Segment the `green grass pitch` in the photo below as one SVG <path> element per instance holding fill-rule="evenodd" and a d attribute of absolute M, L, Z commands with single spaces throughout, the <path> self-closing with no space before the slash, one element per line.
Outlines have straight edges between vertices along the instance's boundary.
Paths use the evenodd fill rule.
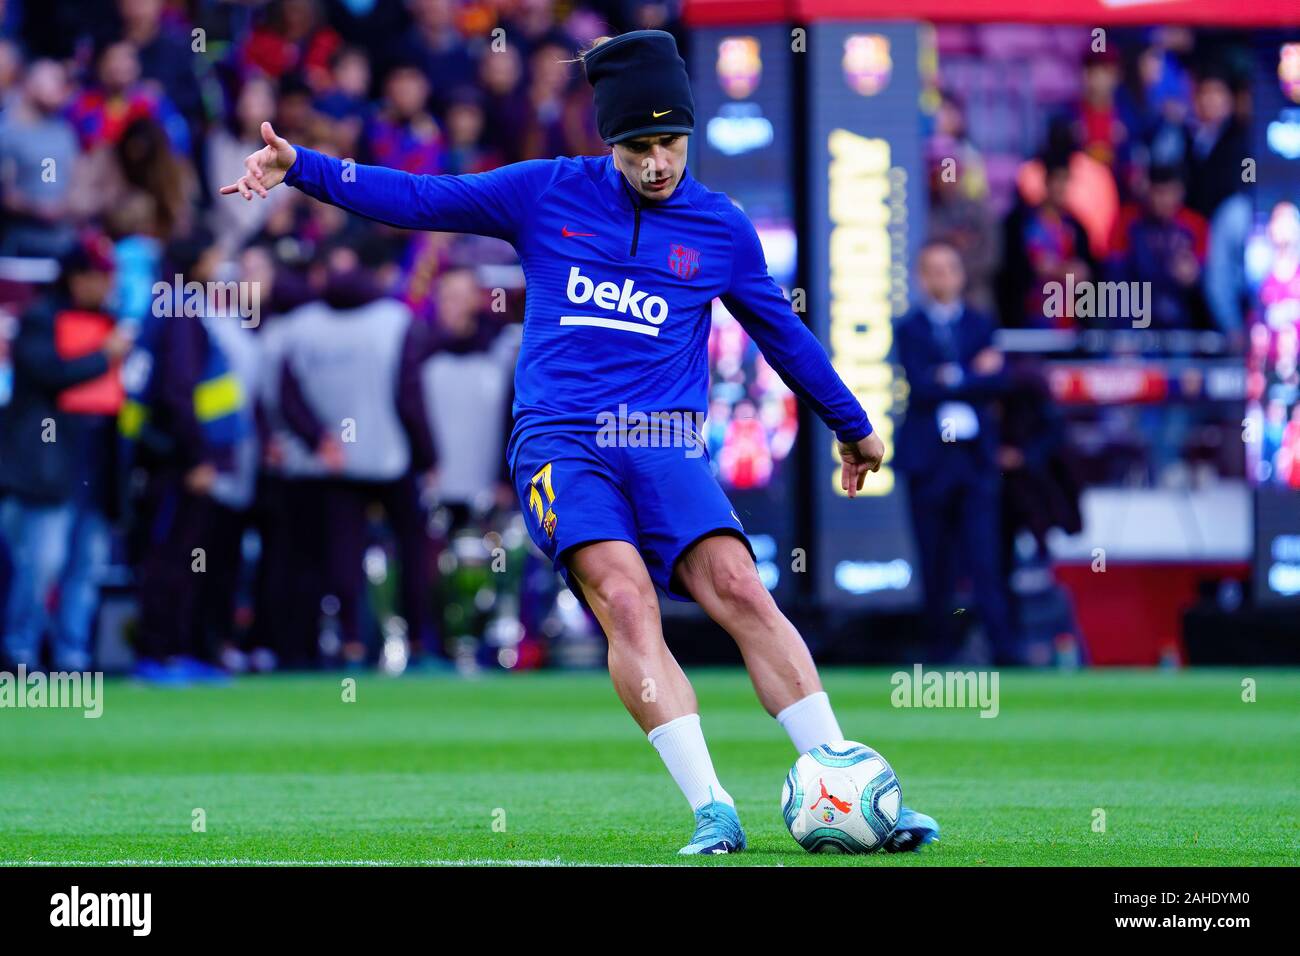
<path fill-rule="evenodd" d="M 59 710 L 0 710 L 0 863 L 471 863 L 759 865 L 1295 865 L 1300 857 L 1300 671 L 1002 673 L 1000 714 L 988 720 L 973 710 L 895 709 L 888 670 L 830 670 L 823 675 L 845 733 L 882 751 L 900 775 L 905 802 L 938 818 L 944 841 L 918 855 L 858 857 L 812 856 L 799 849 L 784 828 L 778 809 L 781 779 L 796 755 L 781 730 L 760 708 L 743 671 L 692 670 L 705 729 L 721 779 L 736 798 L 751 850 L 737 857 L 685 860 L 675 855 L 691 831 L 691 815 L 649 744 L 621 708 L 604 674 L 497 675 L 476 679 L 359 675 L 355 702 L 342 702 L 342 674 L 243 679 L 230 686 L 169 691 L 109 680 L 101 719 Z M 1256 702 L 1242 702 L 1244 677 L 1256 680 Z M 206 815 L 206 832 L 192 831 L 196 807 Z"/>

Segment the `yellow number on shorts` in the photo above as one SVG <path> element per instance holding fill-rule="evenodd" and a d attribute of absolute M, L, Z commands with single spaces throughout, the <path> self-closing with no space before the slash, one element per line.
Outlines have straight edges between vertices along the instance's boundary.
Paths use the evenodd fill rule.
<path fill-rule="evenodd" d="M 547 463 L 530 479 L 529 500 L 530 509 L 535 515 L 539 523 L 548 536 L 553 537 L 557 520 L 553 507 L 555 496 L 551 478 L 552 474 L 552 463 Z M 539 487 L 539 482 L 546 499 L 544 504 Z"/>

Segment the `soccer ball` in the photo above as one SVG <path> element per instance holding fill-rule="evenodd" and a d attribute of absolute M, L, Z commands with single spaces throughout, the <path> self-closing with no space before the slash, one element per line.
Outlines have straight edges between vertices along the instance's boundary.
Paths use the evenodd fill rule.
<path fill-rule="evenodd" d="M 901 787 L 894 772 L 884 757 L 865 745 L 851 741 L 839 741 L 817 747 L 800 756 L 788 774 L 782 790 L 782 811 L 785 822 L 795 840 L 809 852 L 871 853 L 879 849 L 897 826 L 901 805 Z"/>

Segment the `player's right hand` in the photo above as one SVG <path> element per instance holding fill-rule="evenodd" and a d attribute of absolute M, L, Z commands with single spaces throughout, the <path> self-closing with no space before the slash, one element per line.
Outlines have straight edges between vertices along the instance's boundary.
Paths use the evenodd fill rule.
<path fill-rule="evenodd" d="M 885 454 L 885 446 L 875 431 L 856 442 L 848 442 L 840 441 L 838 446 L 842 462 L 841 487 L 850 498 L 855 497 L 857 492 L 862 490 L 867 474 L 878 471 Z"/>
<path fill-rule="evenodd" d="M 251 202 L 254 193 L 265 199 L 268 190 L 281 183 L 296 159 L 296 150 L 288 141 L 277 135 L 269 122 L 262 122 L 261 133 L 266 145 L 248 156 L 244 162 L 246 173 L 233 183 L 220 188 L 220 195 L 238 193 Z"/>

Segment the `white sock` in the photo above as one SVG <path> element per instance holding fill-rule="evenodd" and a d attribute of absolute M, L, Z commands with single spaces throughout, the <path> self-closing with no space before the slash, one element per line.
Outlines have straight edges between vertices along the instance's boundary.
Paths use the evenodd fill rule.
<path fill-rule="evenodd" d="M 721 785 L 716 775 L 701 728 L 699 714 L 688 714 L 652 729 L 647 737 L 657 750 L 669 771 L 694 811 L 716 800 L 734 806 L 734 801 Z"/>
<path fill-rule="evenodd" d="M 844 739 L 837 721 L 830 706 L 827 693 L 822 691 L 810 695 L 788 706 L 778 713 L 776 719 L 789 735 L 797 751 L 801 754 L 827 743 Z"/>

